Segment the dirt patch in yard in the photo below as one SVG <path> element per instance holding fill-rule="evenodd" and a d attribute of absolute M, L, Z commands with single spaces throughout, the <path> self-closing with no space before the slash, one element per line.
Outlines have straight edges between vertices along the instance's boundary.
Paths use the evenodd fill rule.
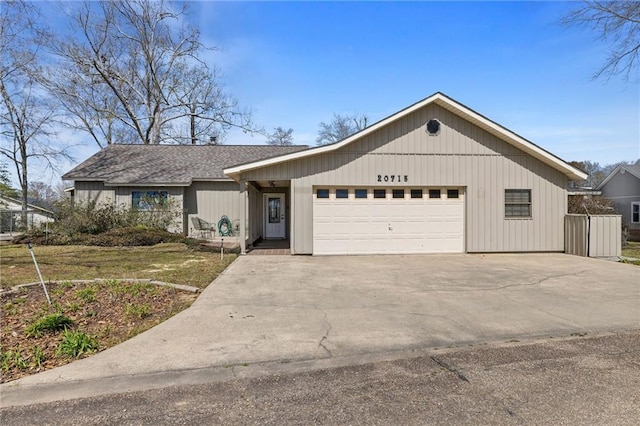
<path fill-rule="evenodd" d="M 134 282 L 123 280 L 106 280 L 79 283 L 67 281 L 46 284 L 53 304 L 49 305 L 41 285 L 24 287 L 18 291 L 0 293 L 0 304 L 2 311 L 0 342 L 1 382 L 7 382 L 59 366 L 113 346 L 150 328 L 189 306 L 198 296 L 194 293 L 144 282 Z"/>

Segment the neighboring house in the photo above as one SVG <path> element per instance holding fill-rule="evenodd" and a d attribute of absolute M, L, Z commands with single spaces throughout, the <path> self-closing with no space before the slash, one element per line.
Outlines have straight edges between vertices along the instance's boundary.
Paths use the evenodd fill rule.
<path fill-rule="evenodd" d="M 217 146 L 141 146 L 109 147 L 65 175 L 64 179 L 75 180 L 77 199 L 113 199 L 131 204 L 134 191 L 151 186 L 147 176 L 154 176 L 155 189 L 182 199 L 188 214 L 215 221 L 220 214 L 233 212 L 232 219 L 238 219 L 241 250 L 258 239 L 288 239 L 293 254 L 439 253 L 564 251 L 564 218 L 567 211 L 567 184 L 569 180 L 585 180 L 586 174 L 527 140 L 441 93 L 437 93 L 392 115 L 335 144 L 298 151 L 294 148 L 275 157 L 246 159 L 235 155 L 249 147 Z M 224 171 L 217 172 L 222 162 L 207 161 L 209 149 L 228 149 Z M 103 161 L 117 148 L 126 151 L 116 160 Z M 197 179 L 204 174 L 209 177 L 204 183 Z M 162 148 L 172 149 L 169 159 Z M 154 153 L 140 157 L 147 150 Z"/>
<path fill-rule="evenodd" d="M 603 197 L 613 200 L 615 208 L 622 216 L 623 222 L 627 224 L 629 228 L 629 239 L 637 241 L 640 241 L 640 162 L 633 165 L 620 165 L 613 170 L 600 184 L 596 189 L 601 191 Z"/>
<path fill-rule="evenodd" d="M 23 227 L 22 220 L 22 201 L 18 199 L 10 197 L 0 194 L 0 232 L 11 232 Z M 52 210 L 36 205 L 37 201 L 29 197 L 27 207 L 27 227 L 30 228 L 38 227 L 46 223 L 53 221 L 54 213 Z"/>

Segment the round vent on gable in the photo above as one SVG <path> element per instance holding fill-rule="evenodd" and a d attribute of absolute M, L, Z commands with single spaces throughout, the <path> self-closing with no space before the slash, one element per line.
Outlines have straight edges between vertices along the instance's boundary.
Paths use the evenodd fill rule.
<path fill-rule="evenodd" d="M 432 119 L 427 122 L 426 127 L 426 132 L 430 135 L 434 136 L 440 133 L 441 124 L 438 120 L 434 119 Z"/>

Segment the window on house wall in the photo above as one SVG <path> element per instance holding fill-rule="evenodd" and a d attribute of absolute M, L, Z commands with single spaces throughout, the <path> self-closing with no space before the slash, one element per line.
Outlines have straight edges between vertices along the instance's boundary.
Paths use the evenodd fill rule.
<path fill-rule="evenodd" d="M 631 222 L 634 223 L 640 223 L 640 202 L 632 202 L 631 205 Z"/>
<path fill-rule="evenodd" d="M 505 218 L 532 218 L 531 201 L 531 189 L 505 189 Z"/>
<path fill-rule="evenodd" d="M 137 210 L 154 210 L 160 207 L 166 206 L 168 198 L 168 191 L 132 191 L 132 207 Z"/>

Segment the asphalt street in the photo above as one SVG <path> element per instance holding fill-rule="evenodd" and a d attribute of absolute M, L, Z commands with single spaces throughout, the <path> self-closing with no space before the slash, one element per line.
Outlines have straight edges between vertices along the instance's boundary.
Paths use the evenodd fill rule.
<path fill-rule="evenodd" d="M 182 386 L 25 406 L 0 409 L 0 425 L 116 425 L 235 424 L 239 425 L 288 424 L 356 425 L 361 424 L 472 424 L 637 425 L 640 419 L 640 331 L 594 336 L 574 336 L 456 348 L 436 349 L 399 354 L 392 360 L 302 371 L 293 363 L 277 374 Z M 242 366 L 237 366 L 232 373 L 236 377 L 243 376 Z"/>

